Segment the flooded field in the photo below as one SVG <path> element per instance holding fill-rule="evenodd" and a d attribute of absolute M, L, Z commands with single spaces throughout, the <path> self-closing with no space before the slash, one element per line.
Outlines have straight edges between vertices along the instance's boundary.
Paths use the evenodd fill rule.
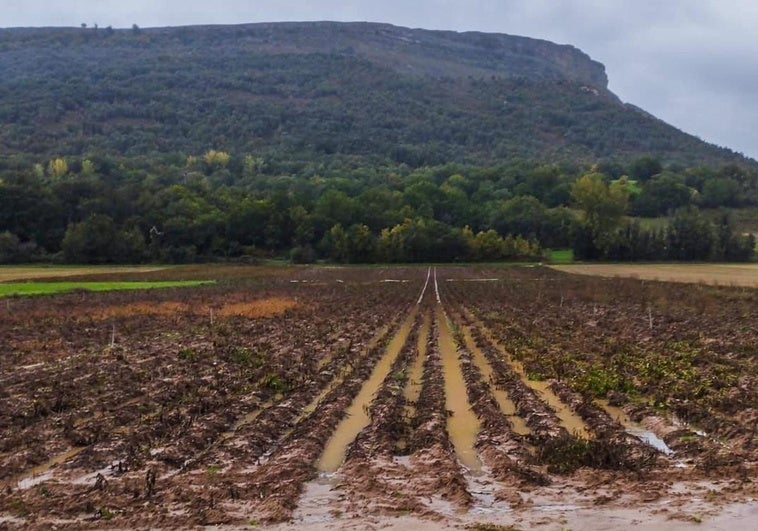
<path fill-rule="evenodd" d="M 195 288 L 111 293 L 69 293 L 41 299 L 9 299 L 0 313 L 0 528 L 186 528 L 190 527 L 308 529 L 438 528 L 520 529 L 609 528 L 631 525 L 645 529 L 686 529 L 701 522 L 710 528 L 750 529 L 758 513 L 758 327 L 758 293 L 754 288 L 701 286 L 574 275 L 545 268 L 423 267 L 369 268 L 208 268 L 191 272 L 220 282 Z M 161 278 L 165 271 L 143 272 L 145 278 Z"/>

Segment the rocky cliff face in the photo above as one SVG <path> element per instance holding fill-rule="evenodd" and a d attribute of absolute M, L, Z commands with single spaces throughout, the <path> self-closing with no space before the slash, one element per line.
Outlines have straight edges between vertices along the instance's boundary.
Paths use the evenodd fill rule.
<path fill-rule="evenodd" d="M 555 44 L 547 41 L 517 36 L 471 32 L 463 33 L 409 29 L 387 26 L 367 25 L 374 35 L 365 40 L 373 41 L 375 51 L 381 38 L 387 43 L 395 40 L 394 50 L 408 58 L 410 67 L 405 69 L 435 75 L 478 75 L 487 74 L 511 78 L 522 78 L 544 80 L 564 79 L 607 90 L 608 81 L 604 66 L 573 46 Z M 404 65 L 395 63 L 397 68 L 402 69 Z M 354 26 L 351 30 L 359 29 Z"/>
<path fill-rule="evenodd" d="M 224 33 L 215 32 L 214 42 L 218 44 L 219 39 L 233 39 L 237 45 L 252 52 L 285 53 L 327 53 L 362 56 L 403 73 L 444 78 L 493 76 L 537 80 L 556 80 L 563 79 L 607 90 L 608 81 L 604 66 L 573 46 L 555 44 L 548 41 L 511 35 L 468 32 L 436 31 L 398 27 L 386 24 L 365 23 L 305 22 L 252 24 L 229 27 Z M 212 27 L 196 27 L 156 29 L 151 32 L 169 35 L 179 33 L 186 39 L 204 39 Z"/>

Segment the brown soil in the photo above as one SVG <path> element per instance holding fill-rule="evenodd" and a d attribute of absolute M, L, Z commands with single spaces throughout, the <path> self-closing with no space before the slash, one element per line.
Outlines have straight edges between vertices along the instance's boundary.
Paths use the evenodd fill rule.
<path fill-rule="evenodd" d="M 218 316 L 228 317 L 233 316 L 240 316 L 254 318 L 272 316 L 281 314 L 288 310 L 296 307 L 298 303 L 293 299 L 281 297 L 271 297 L 263 299 L 246 302 L 240 302 L 222 305 L 214 311 L 212 307 L 202 308 L 190 303 L 175 301 L 168 301 L 153 303 L 146 301 L 95 309 L 94 315 L 100 319 L 116 317 L 124 317 L 138 315 L 153 315 L 170 316 L 180 314 L 209 315 L 213 313 Z"/>
<path fill-rule="evenodd" d="M 751 529 L 758 514 L 758 361 L 756 357 L 758 300 L 754 289 L 670 284 L 632 279 L 603 279 L 565 274 L 546 268 L 437 268 L 439 303 L 432 285 L 419 300 L 428 268 L 286 268 L 286 272 L 244 267 L 223 269 L 225 282 L 197 289 L 134 293 L 77 293 L 39 299 L 12 299 L 0 319 L 0 528 L 186 528 L 205 526 L 234 529 L 253 524 L 285 529 L 466 528 L 474 529 L 597 528 L 685 529 L 702 521 L 709 529 Z M 316 465 L 356 398 L 368 421 L 349 442 L 343 463 L 335 473 L 319 474 Z M 451 418 L 465 411 L 477 417 L 473 448 L 482 465 L 478 471 L 462 464 L 461 446 L 453 443 Z M 384 367 L 375 393 L 362 393 L 378 365 Z M 445 368 L 461 371 L 463 384 L 446 387 Z M 407 381 L 422 363 L 420 391 Z M 669 451 L 657 450 L 645 436 L 656 436 Z M 442 338 L 443 311 L 452 322 Z"/>
<path fill-rule="evenodd" d="M 105 267 L 101 266 L 96 267 L 76 266 L 54 267 L 56 266 L 2 266 L 0 269 L 0 282 L 4 282 L 39 279 L 62 278 L 69 277 L 105 275 L 117 275 L 127 273 L 136 273 L 141 274 L 169 269 L 169 267 L 140 266 L 134 267 L 110 266 Z"/>
<path fill-rule="evenodd" d="M 578 264 L 551 266 L 558 270 L 569 273 L 607 277 L 628 277 L 653 280 L 732 286 L 758 287 L 758 264 Z"/>

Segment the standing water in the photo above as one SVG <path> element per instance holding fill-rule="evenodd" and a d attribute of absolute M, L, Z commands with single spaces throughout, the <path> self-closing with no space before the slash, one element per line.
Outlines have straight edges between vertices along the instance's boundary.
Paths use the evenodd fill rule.
<path fill-rule="evenodd" d="M 389 343 L 384 354 L 375 367 L 370 377 L 363 385 L 360 391 L 348 409 L 345 416 L 328 442 L 322 455 L 317 464 L 318 470 L 322 472 L 333 472 L 337 470 L 344 460 L 347 449 L 362 429 L 369 425 L 370 419 L 368 413 L 370 405 L 376 393 L 389 372 L 394 362 L 398 356 L 410 332 L 418 309 L 414 308 L 408 316 L 398 332 Z"/>
<path fill-rule="evenodd" d="M 476 439 L 480 426 L 478 419 L 471 409 L 469 404 L 464 377 L 459 363 L 456 346 L 450 328 L 450 324 L 441 306 L 437 305 L 436 316 L 439 333 L 438 339 L 442 362 L 445 385 L 446 409 L 451 412 L 447 422 L 447 430 L 460 462 L 472 472 L 481 472 L 481 464 L 474 447 Z"/>
<path fill-rule="evenodd" d="M 493 338 L 491 332 L 483 325 L 476 320 L 470 312 L 466 311 L 466 315 L 474 322 L 478 325 L 484 335 L 495 348 L 499 351 L 506 361 L 517 374 L 523 383 L 537 393 L 539 397 L 543 400 L 554 410 L 562 425 L 568 432 L 585 439 L 589 438 L 590 434 L 586 424 L 581 417 L 576 414 L 549 388 L 550 382 L 544 381 L 530 380 L 527 375 L 522 363 L 512 358 L 508 352 Z"/>
<path fill-rule="evenodd" d="M 494 373 L 492 368 L 486 357 L 476 344 L 471 335 L 469 329 L 464 327 L 463 331 L 466 344 L 467 347 L 472 354 L 473 359 L 482 374 L 483 379 L 488 383 L 502 413 L 507 417 L 513 428 L 514 432 L 520 435 L 529 435 L 531 431 L 526 424 L 525 420 L 516 414 L 516 406 L 510 398 L 505 390 L 497 388 L 493 383 L 494 377 Z"/>
<path fill-rule="evenodd" d="M 16 485 L 20 490 L 25 490 L 49 479 L 52 479 L 53 473 L 51 469 L 74 457 L 83 451 L 86 447 L 81 446 L 71 448 L 41 464 L 34 467 L 29 471 L 18 475 L 12 478 L 8 483 L 9 487 Z"/>
<path fill-rule="evenodd" d="M 659 437 L 656 434 L 631 420 L 627 414 L 620 408 L 613 406 L 606 400 L 598 400 L 597 402 L 609 415 L 620 423 L 624 428 L 626 432 L 636 437 L 645 443 L 653 447 L 662 453 L 669 456 L 674 454 L 673 450 Z"/>

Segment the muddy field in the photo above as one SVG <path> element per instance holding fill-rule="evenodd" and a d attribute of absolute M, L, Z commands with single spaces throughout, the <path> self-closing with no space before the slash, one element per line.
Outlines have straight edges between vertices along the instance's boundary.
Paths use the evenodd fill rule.
<path fill-rule="evenodd" d="M 758 290 L 746 287 L 719 287 L 581 276 L 539 267 L 275 268 L 185 268 L 184 277 L 216 279 L 218 284 L 194 288 L 4 299 L 0 316 L 0 528 L 100 528 L 275 527 L 284 529 L 383 528 L 556 529 L 677 528 L 753 529 L 758 516 Z M 139 279 L 164 279 L 167 271 L 140 273 Z"/>

